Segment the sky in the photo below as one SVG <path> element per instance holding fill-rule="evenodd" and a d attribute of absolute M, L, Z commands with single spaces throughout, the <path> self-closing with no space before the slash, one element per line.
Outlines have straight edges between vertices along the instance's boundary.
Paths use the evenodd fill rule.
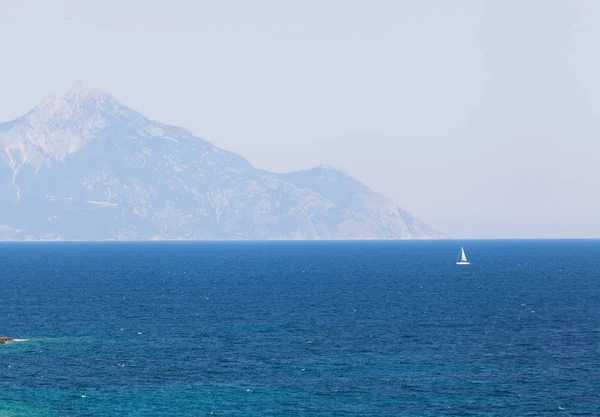
<path fill-rule="evenodd" d="M 439 230 L 455 238 L 559 238 L 600 237 L 600 67 L 597 42 L 600 37 L 600 2 L 593 0 L 454 0 L 411 0 L 195 1 L 105 0 L 101 2 L 0 0 L 0 121 L 12 120 L 28 111 L 49 93 L 63 93 L 77 80 L 107 92 L 152 119 L 187 128 L 196 135 L 247 158 L 255 167 L 280 172 L 311 168 L 321 163 L 338 166 Z"/>

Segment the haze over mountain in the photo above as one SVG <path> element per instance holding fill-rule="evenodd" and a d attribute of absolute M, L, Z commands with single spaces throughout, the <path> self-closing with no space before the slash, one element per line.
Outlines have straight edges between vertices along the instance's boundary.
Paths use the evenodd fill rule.
<path fill-rule="evenodd" d="M 380 239 L 439 238 L 443 236 L 393 203 L 339 169 L 323 165 L 312 169 L 284 174 L 276 174 L 255 168 L 242 157 L 221 149 L 181 128 L 152 121 L 120 103 L 110 95 L 78 83 L 63 96 L 50 95 L 27 114 L 15 120 L 0 124 L 0 240 L 114 240 L 187 239 Z"/>

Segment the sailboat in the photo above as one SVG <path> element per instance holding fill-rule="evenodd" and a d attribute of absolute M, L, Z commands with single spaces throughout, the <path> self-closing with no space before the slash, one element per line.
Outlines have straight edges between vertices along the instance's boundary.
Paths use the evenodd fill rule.
<path fill-rule="evenodd" d="M 461 250 L 457 259 L 456 264 L 459 265 L 469 265 L 470 263 L 467 259 L 463 247 L 461 247 Z"/>

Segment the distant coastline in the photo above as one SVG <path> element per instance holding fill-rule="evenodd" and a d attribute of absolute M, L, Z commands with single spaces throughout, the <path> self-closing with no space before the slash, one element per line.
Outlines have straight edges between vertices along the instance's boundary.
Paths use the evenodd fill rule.
<path fill-rule="evenodd" d="M 443 234 L 341 169 L 325 164 L 298 171 L 278 173 L 256 168 L 244 157 L 220 148 L 182 128 L 150 120 L 105 92 L 77 83 L 64 95 L 49 95 L 23 117 L 0 124 L 0 204 L 2 211 L 0 240 L 135 241 L 164 240 L 379 240 L 446 238 Z"/>

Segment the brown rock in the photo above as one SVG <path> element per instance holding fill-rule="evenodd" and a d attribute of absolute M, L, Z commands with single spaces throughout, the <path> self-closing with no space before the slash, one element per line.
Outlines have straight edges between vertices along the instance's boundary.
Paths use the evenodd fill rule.
<path fill-rule="evenodd" d="M 0 344 L 4 344 L 6 343 L 14 340 L 14 338 L 6 337 L 1 337 L 0 335 Z"/>

